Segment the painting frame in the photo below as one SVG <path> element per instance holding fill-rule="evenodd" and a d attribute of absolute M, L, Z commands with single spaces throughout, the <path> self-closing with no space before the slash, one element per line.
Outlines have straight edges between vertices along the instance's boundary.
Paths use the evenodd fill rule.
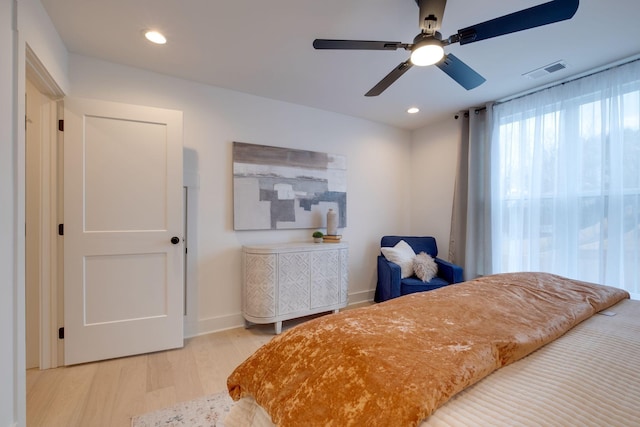
<path fill-rule="evenodd" d="M 339 230 L 346 227 L 347 177 L 346 156 L 298 149 L 254 144 L 233 141 L 233 168 L 234 230 L 268 230 L 321 229 L 326 227 L 326 213 L 330 208 L 337 212 Z"/>

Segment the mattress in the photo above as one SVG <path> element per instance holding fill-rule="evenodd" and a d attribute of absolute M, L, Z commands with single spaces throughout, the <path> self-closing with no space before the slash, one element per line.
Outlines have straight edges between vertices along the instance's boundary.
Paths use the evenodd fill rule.
<path fill-rule="evenodd" d="M 455 396 L 420 424 L 423 427 L 440 426 L 565 426 L 569 425 L 592 426 L 640 426 L 640 301 L 624 300 L 584 321 L 559 338 L 524 358 L 500 369 Z M 225 421 L 226 427 L 253 426 L 264 427 L 273 426 L 268 415 L 252 398 L 246 397 L 236 403 Z"/>

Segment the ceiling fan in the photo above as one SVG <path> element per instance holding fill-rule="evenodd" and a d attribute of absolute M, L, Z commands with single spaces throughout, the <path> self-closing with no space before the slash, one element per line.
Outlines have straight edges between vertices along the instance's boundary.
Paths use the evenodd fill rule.
<path fill-rule="evenodd" d="M 390 41 L 315 39 L 313 43 L 314 49 L 367 50 L 395 50 L 402 48 L 411 52 L 410 58 L 400 64 L 364 95 L 367 96 L 378 96 L 414 65 L 423 66 L 434 64 L 467 90 L 471 90 L 486 81 L 483 77 L 462 61 L 452 54 L 444 54 L 444 47 L 456 43 L 462 45 L 511 33 L 525 30 L 572 18 L 579 6 L 579 0 L 554 0 L 458 30 L 456 34 L 444 39 L 439 32 L 447 0 L 415 0 L 420 10 L 420 24 L 421 32 L 414 38 L 413 43 L 405 43 Z"/>

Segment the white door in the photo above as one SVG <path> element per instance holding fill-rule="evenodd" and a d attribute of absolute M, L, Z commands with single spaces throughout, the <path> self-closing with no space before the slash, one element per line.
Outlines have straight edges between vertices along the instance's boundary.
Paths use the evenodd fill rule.
<path fill-rule="evenodd" d="M 65 98 L 64 126 L 64 265 L 65 365 L 150 352 L 183 346 L 183 250 L 182 112 L 100 101 Z"/>

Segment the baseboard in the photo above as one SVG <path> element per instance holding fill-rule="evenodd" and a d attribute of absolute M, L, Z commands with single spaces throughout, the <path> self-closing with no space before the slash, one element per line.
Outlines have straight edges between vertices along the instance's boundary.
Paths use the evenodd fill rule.
<path fill-rule="evenodd" d="M 197 324 L 196 328 L 189 328 L 191 332 L 195 331 L 195 333 L 186 336 L 186 338 L 213 333 L 245 326 L 244 325 L 244 319 L 241 313 L 223 316 L 218 316 L 199 320 Z"/>
<path fill-rule="evenodd" d="M 212 317 L 200 320 L 196 322 L 188 322 L 185 326 L 185 338 L 189 338 L 241 327 L 244 327 L 245 323 L 242 313 L 229 315 Z M 349 294 L 348 299 L 348 308 L 354 308 L 371 304 L 375 291 L 369 290 Z"/>
<path fill-rule="evenodd" d="M 362 291 L 349 294 L 348 301 L 349 306 L 365 304 L 366 303 L 370 303 L 374 300 L 375 290 L 365 290 L 367 291 Z"/>
<path fill-rule="evenodd" d="M 196 320 L 187 319 L 186 316 L 184 320 L 183 330 L 183 334 L 185 338 L 190 338 L 198 335 L 198 330 L 199 322 Z"/>

